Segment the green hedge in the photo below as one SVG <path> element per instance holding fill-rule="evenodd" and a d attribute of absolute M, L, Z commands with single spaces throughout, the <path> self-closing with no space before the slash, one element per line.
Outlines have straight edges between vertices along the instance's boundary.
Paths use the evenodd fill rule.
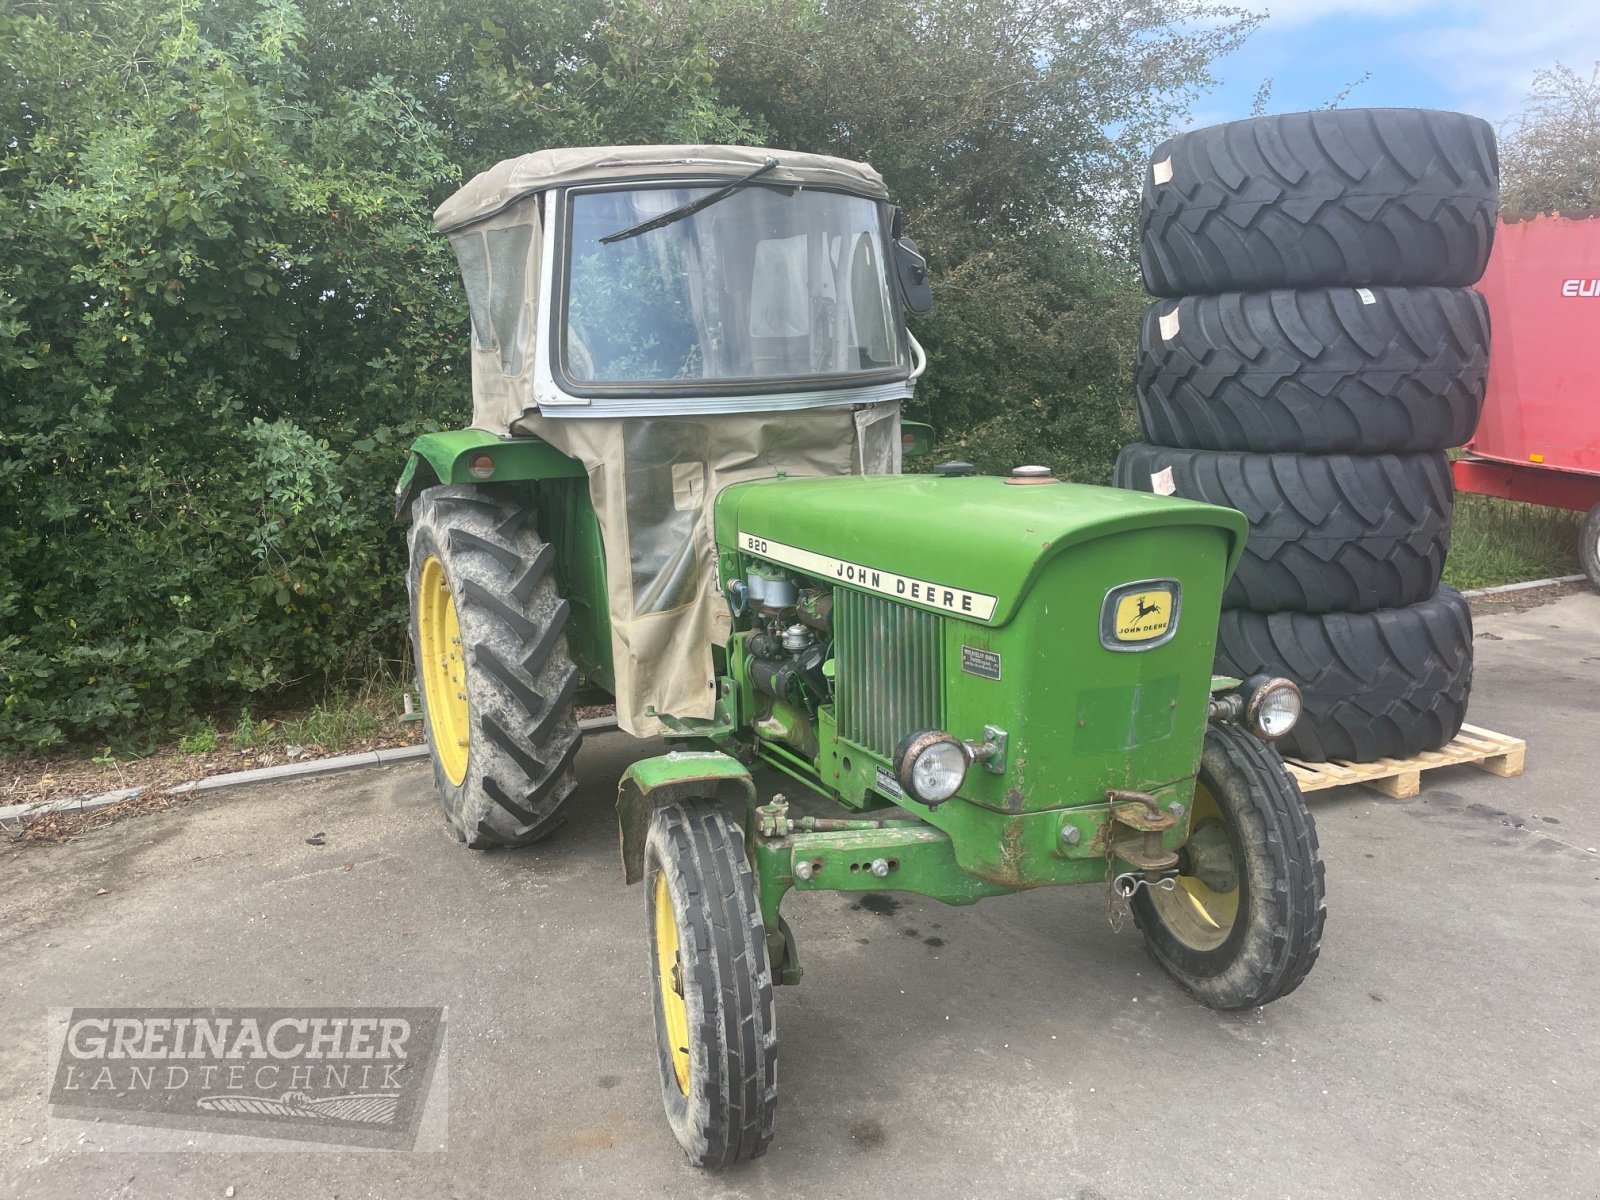
<path fill-rule="evenodd" d="M 0 11 L 0 226 L 8 240 L 0 277 L 0 749 L 147 744 L 225 705 L 364 676 L 403 648 L 402 546 L 388 509 L 405 442 L 419 430 L 459 425 L 467 413 L 466 314 L 446 243 L 431 232 L 430 210 L 471 172 L 537 146 L 653 141 L 764 142 L 869 158 L 883 169 L 939 275 L 940 310 L 919 328 L 932 363 L 921 401 L 950 444 L 988 467 L 1041 457 L 1085 477 L 1102 477 L 1128 426 L 1127 374 L 1140 299 L 1128 249 L 1141 152 L 1205 81 L 1206 64 L 1238 42 L 1250 22 L 1190 0 L 990 0 L 824 5 L 818 0 L 562 0 L 480 0 L 469 19 L 445 0 L 40 0 Z"/>

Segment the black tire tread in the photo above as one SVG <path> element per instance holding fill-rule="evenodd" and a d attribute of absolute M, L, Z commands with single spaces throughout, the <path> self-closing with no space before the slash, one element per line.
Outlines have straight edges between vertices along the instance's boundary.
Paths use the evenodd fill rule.
<path fill-rule="evenodd" d="M 1466 114 L 1422 109 L 1335 109 L 1252 118 L 1185 132 L 1158 144 L 1145 175 L 1141 221 L 1141 265 L 1147 290 L 1157 296 L 1348 285 L 1469 286 L 1483 274 L 1492 242 L 1498 205 L 1498 160 L 1492 126 Z M 1173 172 L 1166 182 L 1157 183 L 1157 164 Z"/>
<path fill-rule="evenodd" d="M 1234 726 L 1217 726 L 1207 731 L 1203 766 L 1216 786 L 1218 758 L 1226 761 L 1225 773 L 1237 775 L 1259 825 L 1257 845 L 1266 856 L 1274 886 L 1265 896 L 1260 889 L 1250 891 L 1251 920 L 1259 920 L 1266 934 L 1260 945 L 1243 950 L 1245 970 L 1224 971 L 1203 977 L 1187 971 L 1164 952 L 1156 931 L 1162 921 L 1145 890 L 1136 893 L 1131 908 L 1157 962 L 1189 992 L 1208 1006 L 1227 1012 L 1253 1008 L 1281 999 L 1300 986 L 1318 959 L 1326 918 L 1325 875 L 1314 821 L 1300 791 L 1275 751 Z"/>
<path fill-rule="evenodd" d="M 1440 581 L 1448 548 L 1453 505 L 1453 485 L 1446 457 L 1441 452 L 1404 455 L 1273 455 L 1178 449 L 1131 442 L 1120 452 L 1113 477 L 1117 487 L 1153 491 L 1152 477 L 1170 468 L 1176 496 L 1237 509 L 1251 522 L 1245 556 L 1223 595 L 1223 607 L 1270 611 L 1369 611 L 1406 605 L 1431 597 Z"/>
<path fill-rule="evenodd" d="M 571 708 L 578 672 L 567 651 L 564 631 L 571 612 L 549 573 L 552 552 L 535 531 L 532 512 L 508 492 L 468 485 L 450 485 L 426 489 L 413 505 L 410 535 L 413 646 L 419 649 L 414 602 L 422 563 L 430 553 L 439 557 L 453 588 L 466 651 L 471 741 L 467 774 L 460 785 L 451 784 L 435 756 L 435 777 L 448 818 L 457 836 L 472 848 L 527 845 L 550 835 L 565 821 L 565 808 L 577 790 L 574 763 L 582 737 Z M 424 688 L 424 729 L 433 737 Z"/>
<path fill-rule="evenodd" d="M 692 1082 L 705 1090 L 701 1103 L 678 1104 L 682 1099 L 658 1028 L 663 1093 L 675 1132 L 694 1166 L 723 1167 L 764 1155 L 772 1139 L 777 1092 L 777 1049 L 773 984 L 752 870 L 739 828 L 711 803 L 666 804 L 653 812 L 647 842 L 647 893 L 653 895 L 655 872 L 667 869 L 675 905 L 688 925 L 692 942 L 684 939 L 685 969 L 701 998 L 712 1002 L 702 1008 L 700 1027 L 690 1033 L 701 1045 L 711 1078 L 697 1068 Z"/>
<path fill-rule="evenodd" d="M 1172 447 L 1264 453 L 1387 453 L 1443 450 L 1466 443 L 1475 429 L 1487 379 L 1489 320 L 1485 298 L 1469 288 L 1379 288 L 1281 290 L 1161 300 L 1148 307 L 1141 328 L 1137 373 L 1139 422 L 1146 441 Z"/>
<path fill-rule="evenodd" d="M 1465 718 L 1471 686 L 1473 658 L 1471 613 L 1466 602 L 1456 590 L 1443 585 L 1433 598 L 1411 606 L 1368 613 L 1316 614 L 1230 610 L 1221 613 L 1215 663 L 1217 672 L 1241 678 L 1261 673 L 1286 676 L 1301 686 L 1305 709 L 1296 727 L 1277 744 L 1286 756 L 1313 761 L 1372 761 L 1387 757 L 1404 757 L 1441 748 L 1457 734 Z"/>

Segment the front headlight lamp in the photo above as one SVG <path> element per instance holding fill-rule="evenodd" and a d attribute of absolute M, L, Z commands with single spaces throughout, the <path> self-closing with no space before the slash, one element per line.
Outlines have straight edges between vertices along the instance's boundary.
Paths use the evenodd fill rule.
<path fill-rule="evenodd" d="M 1248 728 L 1263 740 L 1274 741 L 1288 734 L 1298 722 L 1303 710 L 1303 698 L 1299 686 L 1289 679 L 1262 675 L 1246 680 L 1241 690 L 1244 694 L 1244 719 Z"/>
<path fill-rule="evenodd" d="M 962 785 L 970 761 L 965 747 L 952 735 L 939 731 L 921 731 L 910 736 L 902 743 L 896 756 L 896 776 L 901 787 L 913 798 L 932 807 L 953 797 Z"/>

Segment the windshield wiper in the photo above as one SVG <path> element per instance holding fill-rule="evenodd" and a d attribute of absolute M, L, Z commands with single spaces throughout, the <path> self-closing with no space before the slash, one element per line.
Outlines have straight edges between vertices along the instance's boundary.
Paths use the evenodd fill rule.
<path fill-rule="evenodd" d="M 678 207 L 658 216 L 598 239 L 601 244 L 610 244 L 629 239 L 674 223 L 693 215 L 713 205 L 777 167 L 778 163 L 774 157 L 767 157 L 763 164 L 748 174 L 701 198 Z M 792 193 L 793 188 L 784 189 Z"/>

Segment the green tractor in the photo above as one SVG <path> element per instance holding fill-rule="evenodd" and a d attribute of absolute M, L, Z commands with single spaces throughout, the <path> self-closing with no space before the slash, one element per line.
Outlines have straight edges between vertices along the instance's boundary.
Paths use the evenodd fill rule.
<path fill-rule="evenodd" d="M 1294 990 L 1315 962 L 1324 920 L 1323 876 L 1311 814 L 1270 743 L 1297 720 L 1300 694 L 1285 679 L 1217 679 L 1210 670 L 1222 591 L 1245 544 L 1246 520 L 1235 511 L 1135 492 L 1067 484 L 1032 466 L 997 479 L 951 463 L 930 474 L 901 475 L 902 455 L 927 450 L 932 430 L 900 419 L 925 360 L 904 319 L 931 304 L 925 267 L 876 171 L 836 158 L 740 147 L 640 146 L 542 151 L 504 162 L 473 179 L 435 213 L 458 256 L 472 317 L 473 427 L 417 439 L 398 490 L 398 513 L 410 520 L 412 634 L 435 776 L 452 831 L 470 847 L 523 846 L 557 829 L 573 796 L 580 736 L 574 704 L 604 693 L 626 733 L 663 739 L 666 753 L 634 763 L 620 782 L 617 804 L 624 878 L 644 884 L 661 1086 L 670 1126 L 694 1163 L 719 1166 L 760 1156 L 772 1137 L 776 1087 L 774 987 L 800 980 L 800 956 L 779 908 L 788 892 L 897 890 L 955 904 L 1053 884 L 1097 884 L 1129 907 L 1157 962 L 1196 999 L 1221 1010 L 1259 1006 Z"/>

